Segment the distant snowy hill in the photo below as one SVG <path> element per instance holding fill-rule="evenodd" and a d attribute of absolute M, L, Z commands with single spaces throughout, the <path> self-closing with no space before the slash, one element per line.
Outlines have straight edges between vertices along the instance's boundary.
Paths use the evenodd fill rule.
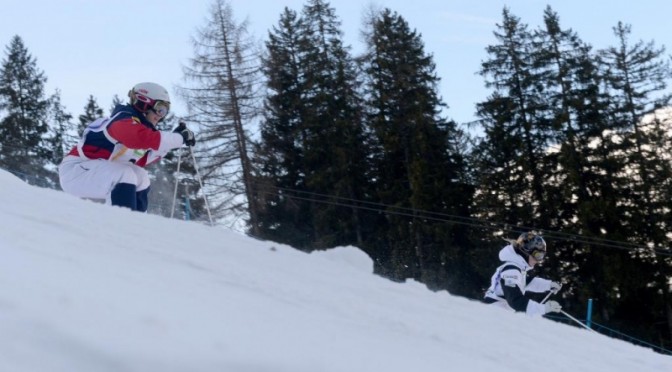
<path fill-rule="evenodd" d="M 334 372 L 483 371 L 606 371 L 672 371 L 672 357 L 580 329 L 499 309 L 442 292 L 431 292 L 418 282 L 395 283 L 372 274 L 372 262 L 363 252 L 350 246 L 309 254 L 282 245 L 258 241 L 228 230 L 148 215 L 77 199 L 60 192 L 30 186 L 0 170 L 0 367 L 0 371 L 14 372 L 77 371 L 95 372 L 146 371 Z"/>

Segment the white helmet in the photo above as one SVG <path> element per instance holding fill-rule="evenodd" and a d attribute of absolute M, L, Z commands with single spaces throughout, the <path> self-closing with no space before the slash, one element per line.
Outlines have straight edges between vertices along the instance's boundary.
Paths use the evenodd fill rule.
<path fill-rule="evenodd" d="M 129 92 L 130 102 L 132 106 L 142 113 L 145 113 L 151 109 L 157 111 L 161 108 L 166 110 L 162 113 L 162 117 L 166 115 L 170 107 L 170 98 L 167 90 L 159 84 L 148 82 L 144 82 L 135 85 Z"/>

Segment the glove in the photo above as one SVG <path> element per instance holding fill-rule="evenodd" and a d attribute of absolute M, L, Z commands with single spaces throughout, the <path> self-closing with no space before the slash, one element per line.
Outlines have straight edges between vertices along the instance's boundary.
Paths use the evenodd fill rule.
<path fill-rule="evenodd" d="M 185 123 L 184 122 L 180 122 L 178 126 L 173 131 L 173 132 L 181 134 L 183 138 L 183 143 L 188 146 L 194 146 L 195 144 L 195 137 L 193 132 L 187 128 Z"/>
<path fill-rule="evenodd" d="M 552 294 L 557 294 L 560 290 L 562 288 L 562 284 L 557 282 L 551 282 L 550 287 L 550 292 L 554 293 Z"/>
<path fill-rule="evenodd" d="M 547 301 L 544 305 L 545 309 L 545 313 L 558 312 L 560 312 L 562 308 L 562 307 L 558 302 L 554 301 L 550 300 L 552 301 Z"/>

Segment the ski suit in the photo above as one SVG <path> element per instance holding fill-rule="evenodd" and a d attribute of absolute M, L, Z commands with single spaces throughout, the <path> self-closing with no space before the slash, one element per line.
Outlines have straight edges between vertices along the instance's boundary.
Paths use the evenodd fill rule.
<path fill-rule="evenodd" d="M 488 303 L 493 303 L 508 309 L 520 312 L 524 312 L 529 315 L 542 315 L 546 313 L 545 306 L 533 300 L 526 296 L 526 292 L 532 292 L 541 293 L 550 291 L 552 281 L 537 277 L 527 277 L 527 272 L 532 269 L 525 258 L 517 253 L 512 245 L 508 244 L 499 253 L 499 260 L 505 263 L 498 267 L 491 280 L 491 285 L 486 292 L 484 300 Z"/>
<path fill-rule="evenodd" d="M 183 138 L 181 134 L 164 131 L 159 131 L 138 111 L 130 105 L 118 105 L 114 110 L 109 120 L 96 131 L 87 129 L 78 145 L 73 148 L 59 165 L 59 178 L 62 189 L 67 193 L 83 198 L 104 199 L 114 205 L 124 206 L 137 211 L 146 211 L 148 206 L 148 195 L 150 187 L 150 179 L 144 167 L 158 160 L 170 150 L 182 146 Z"/>

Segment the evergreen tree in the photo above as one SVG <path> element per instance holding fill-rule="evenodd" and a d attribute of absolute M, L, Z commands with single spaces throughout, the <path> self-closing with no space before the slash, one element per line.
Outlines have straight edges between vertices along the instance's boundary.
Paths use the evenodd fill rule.
<path fill-rule="evenodd" d="M 554 170 L 554 164 L 545 156 L 552 141 L 552 124 L 546 116 L 549 108 L 540 92 L 543 88 L 535 62 L 534 39 L 526 24 L 504 7 L 502 24 L 497 26 L 498 30 L 494 34 L 499 44 L 486 47 L 490 58 L 482 63 L 480 73 L 486 80 L 486 86 L 495 90 L 487 100 L 477 105 L 485 136 L 475 147 L 475 163 L 478 170 L 476 183 L 479 188 L 477 195 L 477 209 L 480 216 L 487 219 L 497 219 L 502 223 L 547 229 L 550 217 L 545 208 L 549 196 L 544 187 L 544 178 Z"/>
<path fill-rule="evenodd" d="M 479 188 L 475 205 L 480 216 L 507 223 L 502 230 L 511 230 L 513 225 L 550 229 L 547 237 L 554 257 L 542 268 L 562 277 L 569 285 L 564 293 L 570 310 L 590 298 L 597 299 L 596 319 L 648 340 L 669 339 L 671 319 L 669 296 L 670 260 L 660 248 L 669 245 L 664 226 L 669 225 L 671 168 L 664 120 L 645 116 L 668 102 L 662 92 L 670 75 L 667 63 L 661 59 L 662 50 L 642 43 L 631 45 L 626 41 L 630 28 L 620 25 L 614 29 L 621 46 L 596 53 L 573 32 L 561 28 L 557 14 L 548 7 L 544 14 L 544 26 L 532 33 L 505 9 L 503 22 L 496 34 L 500 43 L 487 49 L 493 57 L 484 63 L 481 72 L 494 92 L 478 109 L 485 129 L 485 137 L 476 148 L 476 170 Z M 669 322 L 666 330 L 646 326 L 657 322 Z M 659 248 L 633 250 L 628 248 L 646 245 Z M 582 235 L 577 239 L 567 239 L 566 233 Z"/>
<path fill-rule="evenodd" d="M 535 61 L 545 88 L 543 93 L 548 104 L 556 151 L 549 151 L 548 158 L 557 157 L 557 171 L 548 175 L 545 188 L 550 191 L 546 209 L 555 211 L 549 228 L 553 231 L 580 234 L 585 238 L 610 239 L 618 242 L 628 238 L 627 229 L 621 220 L 619 208 L 625 179 L 615 176 L 626 166 L 617 156 L 619 149 L 611 135 L 619 130 L 609 118 L 608 109 L 610 99 L 604 89 L 604 79 L 599 69 L 599 60 L 588 45 L 582 42 L 575 32 L 561 29 L 558 15 L 548 6 L 544 14 L 544 26 L 535 35 L 536 52 Z M 567 298 L 569 303 L 583 304 L 590 298 L 596 299 L 600 306 L 612 307 L 624 293 L 612 290 L 621 286 L 623 279 L 617 275 L 612 275 L 613 268 L 622 268 L 629 259 L 623 251 L 607 251 L 596 245 L 571 241 L 559 236 L 555 239 L 550 235 L 554 255 L 544 269 L 568 282 L 567 293 L 575 293 L 574 297 Z"/>
<path fill-rule="evenodd" d="M 268 78 L 268 87 L 271 93 L 266 101 L 267 114 L 262 126 L 262 140 L 259 151 L 260 160 L 265 158 L 265 165 L 259 169 L 265 189 L 263 235 L 288 238 L 282 241 L 307 250 L 362 242 L 361 218 L 357 209 L 338 205 L 364 199 L 366 187 L 365 176 L 366 163 L 360 103 L 357 93 L 357 79 L 355 65 L 341 39 L 340 24 L 333 9 L 324 1 L 308 1 L 299 20 L 295 12 L 286 9 L 267 43 L 268 55 L 264 63 L 264 71 Z"/>
<path fill-rule="evenodd" d="M 480 188 L 477 206 L 484 217 L 511 224 L 545 229 L 598 234 L 603 225 L 592 221 L 607 209 L 593 209 L 590 216 L 586 209 L 602 189 L 596 186 L 607 185 L 603 180 L 594 180 L 592 173 L 599 174 L 602 170 L 597 158 L 591 155 L 590 145 L 606 128 L 600 109 L 604 110 L 604 104 L 599 94 L 599 80 L 589 48 L 570 30 L 562 30 L 557 15 L 548 7 L 544 15 L 544 27 L 533 33 L 506 9 L 498 37 L 501 44 L 487 47 L 493 58 L 484 63 L 481 72 L 488 79 L 486 85 L 496 90 L 486 102 L 479 104 L 479 113 L 484 120 L 486 136 L 477 148 L 477 174 L 481 175 L 478 184 Z M 556 239 L 552 235 L 547 238 L 553 249 L 552 269 L 560 269 L 558 274 L 573 284 L 584 282 L 589 277 L 595 282 L 605 279 L 600 266 L 589 265 L 599 263 L 588 247 Z M 583 276 L 583 268 L 593 271 L 594 275 Z"/>
<path fill-rule="evenodd" d="M 78 130 L 79 135 L 81 136 L 83 132 L 88 125 L 95 120 L 104 116 L 103 110 L 98 104 L 95 98 L 91 94 L 88 99 L 87 103 L 84 107 L 84 113 L 78 116 L 79 123 Z"/>
<path fill-rule="evenodd" d="M 49 185 L 54 189 L 57 183 L 55 170 L 61 162 L 63 158 L 73 147 L 77 142 L 78 138 L 74 134 L 74 126 L 72 122 L 72 115 L 68 113 L 61 103 L 60 91 L 58 89 L 49 99 L 49 108 L 48 113 L 49 121 L 49 129 L 46 141 L 47 145 L 45 149 L 47 150 L 44 156 L 49 162 L 50 168 L 54 170 L 52 180 L 53 184 Z"/>
<path fill-rule="evenodd" d="M 109 114 L 111 116 L 115 109 L 118 105 L 124 105 L 125 103 L 116 93 L 113 97 L 112 103 L 110 107 Z"/>
<path fill-rule="evenodd" d="M 668 227 L 672 216 L 670 210 L 670 178 L 672 171 L 669 155 L 664 149 L 669 147 L 666 133 L 670 127 L 665 127 L 659 118 L 646 118 L 652 111 L 669 104 L 669 96 L 663 94 L 672 75 L 668 61 L 664 59 L 664 48 L 657 48 L 653 42 L 647 43 L 640 41 L 633 44 L 630 40 L 631 27 L 620 22 L 613 29 L 619 45 L 600 51 L 612 98 L 609 112 L 616 125 L 623 129 L 620 134 L 623 159 L 627 167 L 618 175 L 629 180 L 621 202 L 624 212 L 622 217 L 628 226 L 628 242 L 651 247 L 669 247 Z M 672 303 L 669 283 L 672 276 L 672 264 L 669 255 L 656 254 L 655 250 L 640 250 L 631 264 L 640 262 L 636 280 L 638 288 L 631 287 L 629 293 L 638 295 L 637 301 L 649 303 L 647 323 L 665 322 L 667 326 L 664 332 L 657 331 L 656 337 L 666 339 L 668 345 L 672 343 Z M 642 286 L 650 289 L 643 294 Z M 643 277 L 642 273 L 650 274 Z"/>
<path fill-rule="evenodd" d="M 390 207 L 391 214 L 378 221 L 377 241 L 384 239 L 384 250 L 376 251 L 381 273 L 396 279 L 414 278 L 436 288 L 449 288 L 457 292 L 464 291 L 464 266 L 466 233 L 453 225 L 433 219 L 426 212 L 464 216 L 469 215 L 470 189 L 464 185 L 466 169 L 458 143 L 462 136 L 455 123 L 442 117 L 440 112 L 446 106 L 440 99 L 437 92 L 439 79 L 436 75 L 432 56 L 426 54 L 420 35 L 410 29 L 408 23 L 398 14 L 386 8 L 373 23 L 371 32 L 367 33 L 367 54 L 363 59 L 366 76 L 366 88 L 368 113 L 367 118 L 376 145 L 372 155 L 374 161 L 373 174 L 375 195 L 379 202 Z M 408 217 L 394 214 L 400 209 L 408 211 Z"/>
<path fill-rule="evenodd" d="M 43 138 L 47 131 L 47 112 L 49 101 L 44 96 L 44 85 L 47 80 L 43 72 L 38 69 L 36 61 L 29 53 L 22 40 L 19 36 L 15 36 L 6 50 L 6 58 L 3 59 L 0 71 L 0 109 L 7 114 L 0 122 L 0 167 L 16 172 L 25 177 L 29 175 L 46 175 L 44 168 L 46 164 L 44 156 Z"/>
<path fill-rule="evenodd" d="M 668 97 L 659 98 L 662 91 L 666 88 L 670 75 L 669 63 L 663 59 L 664 48 L 656 48 L 652 43 L 646 44 L 640 41 L 634 45 L 630 45 L 629 38 L 631 31 L 630 26 L 620 23 L 613 29 L 620 46 L 606 49 L 601 53 L 604 63 L 612 98 L 610 112 L 614 121 L 623 131 L 622 139 L 630 167 L 625 171 L 629 173 L 633 171 L 636 176 L 628 186 L 631 190 L 633 223 L 645 222 L 636 229 L 642 234 L 642 241 L 651 241 L 657 245 L 667 241 L 665 230 L 659 225 L 662 221 L 654 219 L 660 207 L 658 203 L 665 202 L 656 197 L 655 187 L 661 178 L 656 169 L 665 163 L 650 145 L 651 137 L 657 134 L 644 127 L 647 123 L 641 122 L 644 115 L 669 103 Z M 641 212 L 648 217 L 641 221 Z"/>
<path fill-rule="evenodd" d="M 310 229 L 310 216 L 308 210 L 308 203 L 299 198 L 307 195 L 300 193 L 306 191 L 304 171 L 304 152 L 303 145 L 306 137 L 301 125 L 304 108 L 302 100 L 304 83 L 302 71 L 300 49 L 300 21 L 296 12 L 285 7 L 277 26 L 273 27 L 266 42 L 266 53 L 262 63 L 268 92 L 264 105 L 264 118 L 260 125 L 260 141 L 255 151 L 256 157 L 257 184 L 259 188 L 258 202 L 260 215 L 259 224 L 260 237 L 289 244 L 298 247 L 307 247 L 313 239 Z"/>
<path fill-rule="evenodd" d="M 358 209 L 338 206 L 335 200 L 363 200 L 366 187 L 365 173 L 367 167 L 364 145 L 362 117 L 356 69 L 348 47 L 343 45 L 339 19 L 328 2 L 321 0 L 309 0 L 302 10 L 300 52 L 302 71 L 304 75 L 302 128 L 305 136 L 303 146 L 305 185 L 312 194 L 310 210 L 314 232 L 313 248 L 321 248 L 362 243 L 361 219 Z M 314 194 L 330 195 L 330 199 L 326 203 Z"/>

